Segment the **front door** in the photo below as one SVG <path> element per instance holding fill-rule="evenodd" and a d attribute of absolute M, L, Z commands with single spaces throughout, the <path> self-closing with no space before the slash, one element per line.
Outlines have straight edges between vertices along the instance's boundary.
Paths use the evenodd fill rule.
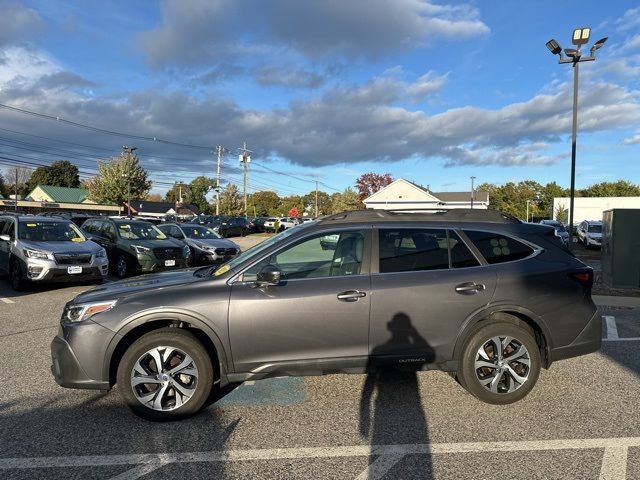
<path fill-rule="evenodd" d="M 490 301 L 496 288 L 496 273 L 484 268 L 453 230 L 421 228 L 381 228 L 377 234 L 379 257 L 378 272 L 372 274 L 372 293 L 370 343 L 370 351 L 373 361 L 394 365 L 417 366 L 450 360 L 457 335 L 465 319 Z"/>
<path fill-rule="evenodd" d="M 236 372 L 287 372 L 317 370 L 330 370 L 332 366 L 362 368 L 367 364 L 370 292 L 369 260 L 370 230 L 352 229 L 311 235 L 267 256 L 246 270 L 232 286 L 229 313 L 229 328 L 233 359 Z M 275 265 L 282 271 L 282 280 L 279 285 L 260 288 L 255 283 L 257 273 L 267 265 Z M 338 234 L 339 238 L 334 249 L 323 249 L 319 239 L 326 234 Z"/>
<path fill-rule="evenodd" d="M 11 247 L 11 241 L 0 240 L 0 271 L 7 272 L 9 271 L 9 262 Z M 13 233 L 14 229 L 13 220 L 9 219 L 0 219 L 0 234 L 3 234 L 13 238 Z"/>

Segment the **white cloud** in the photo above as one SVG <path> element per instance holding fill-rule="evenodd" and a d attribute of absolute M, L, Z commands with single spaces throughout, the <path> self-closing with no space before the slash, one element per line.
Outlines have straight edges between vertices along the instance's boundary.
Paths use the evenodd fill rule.
<path fill-rule="evenodd" d="M 640 7 L 636 7 L 628 10 L 623 14 L 623 16 L 616 21 L 616 26 L 621 30 L 625 30 L 636 29 L 640 28 Z"/>
<path fill-rule="evenodd" d="M 628 145 L 636 145 L 640 144 L 640 131 L 639 131 L 634 135 L 623 140 L 623 144 Z"/>
<path fill-rule="evenodd" d="M 44 23 L 42 19 L 36 11 L 12 1 L 6 0 L 0 0 L 0 17 L 2 20 L 2 26 L 0 29 L 0 47 L 19 43 L 30 38 L 44 27 Z"/>

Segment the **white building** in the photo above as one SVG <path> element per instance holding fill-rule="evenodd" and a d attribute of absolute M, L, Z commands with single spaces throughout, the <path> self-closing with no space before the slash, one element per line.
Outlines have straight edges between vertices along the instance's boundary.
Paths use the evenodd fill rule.
<path fill-rule="evenodd" d="M 587 220 L 602 220 L 602 213 L 606 210 L 616 208 L 640 208 L 640 197 L 575 197 L 574 202 L 574 223 L 578 223 Z M 555 197 L 553 204 L 553 210 L 554 218 L 556 218 L 560 210 L 567 210 L 567 220 L 569 216 L 570 197 Z"/>
<path fill-rule="evenodd" d="M 429 189 L 400 178 L 368 197 L 363 202 L 368 209 L 414 209 L 437 208 L 471 208 L 471 192 L 433 192 Z M 473 208 L 482 209 L 487 209 L 489 204 L 488 192 L 474 191 Z"/>

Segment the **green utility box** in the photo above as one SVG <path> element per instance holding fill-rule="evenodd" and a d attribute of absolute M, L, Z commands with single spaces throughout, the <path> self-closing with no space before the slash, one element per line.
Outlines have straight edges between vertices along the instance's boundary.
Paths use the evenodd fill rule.
<path fill-rule="evenodd" d="M 610 287 L 622 288 L 629 287 L 640 287 L 640 209 L 611 209 L 603 212 L 601 259 L 603 282 Z"/>

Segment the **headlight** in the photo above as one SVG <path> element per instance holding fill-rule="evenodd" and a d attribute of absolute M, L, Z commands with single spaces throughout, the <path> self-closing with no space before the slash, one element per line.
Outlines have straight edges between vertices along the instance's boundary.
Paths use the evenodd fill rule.
<path fill-rule="evenodd" d="M 100 250 L 96 253 L 96 258 L 105 258 L 107 256 L 106 251 L 104 248 Z"/>
<path fill-rule="evenodd" d="M 63 313 L 62 320 L 64 322 L 79 322 L 90 318 L 95 315 L 109 310 L 115 306 L 117 300 L 83 304 L 71 304 L 66 306 Z"/>
<path fill-rule="evenodd" d="M 36 250 L 24 249 L 23 252 L 25 256 L 29 258 L 48 259 L 49 255 L 45 252 Z"/>
<path fill-rule="evenodd" d="M 195 245 L 199 248 L 203 250 L 214 250 L 215 248 L 214 246 L 202 243 L 196 243 Z"/>
<path fill-rule="evenodd" d="M 150 251 L 150 248 L 138 245 L 130 245 L 131 249 L 135 251 L 137 254 L 141 254 L 146 253 Z"/>

